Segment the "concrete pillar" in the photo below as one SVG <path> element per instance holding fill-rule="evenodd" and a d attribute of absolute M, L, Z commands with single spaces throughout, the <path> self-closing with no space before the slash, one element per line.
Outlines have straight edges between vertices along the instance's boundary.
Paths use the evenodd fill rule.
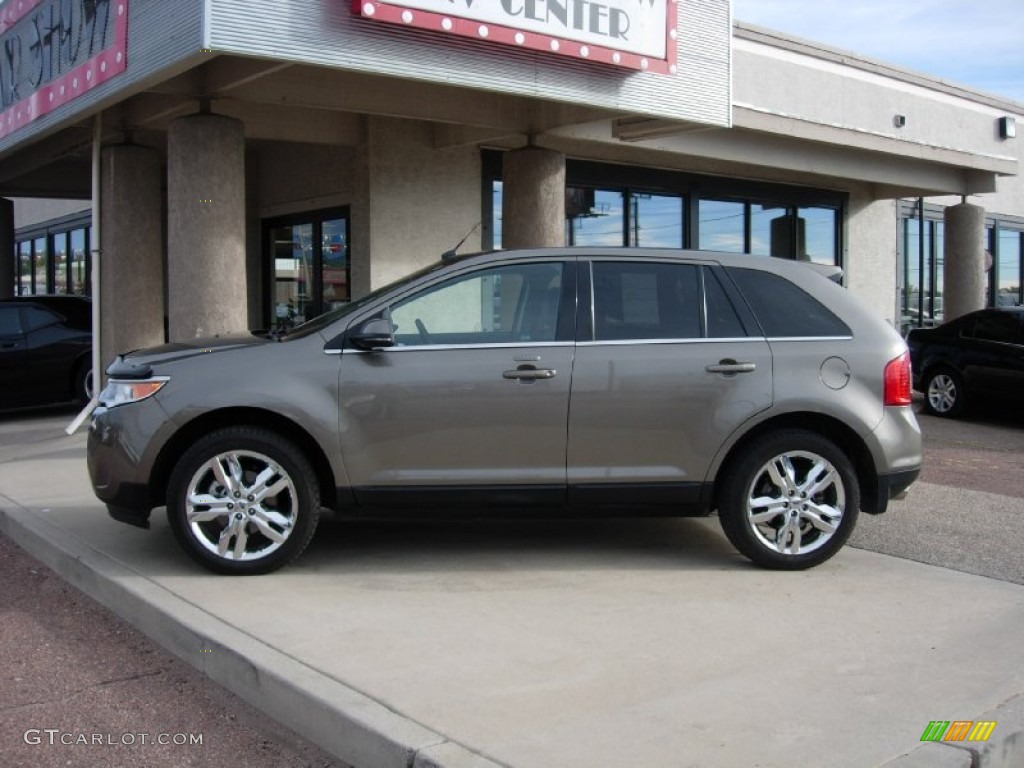
<path fill-rule="evenodd" d="M 985 212 L 983 208 L 965 202 L 944 209 L 944 321 L 951 320 L 986 306 L 985 233 Z"/>
<path fill-rule="evenodd" d="M 542 148 L 528 147 L 506 153 L 503 162 L 503 219 L 502 244 L 504 249 L 565 246 L 565 158 L 563 154 Z"/>
<path fill-rule="evenodd" d="M 170 124 L 168 132 L 168 278 L 169 334 L 171 341 L 246 331 L 248 327 L 245 226 L 245 144 L 243 123 L 233 118 L 205 114 L 180 118 Z"/>
<path fill-rule="evenodd" d="M 17 266 L 16 262 L 15 229 L 13 207 L 13 201 L 5 198 L 0 198 L 0 299 L 12 297 L 15 293 L 16 275 Z"/>
<path fill-rule="evenodd" d="M 135 349 L 162 344 L 164 340 L 164 295 L 162 203 L 162 159 L 155 149 L 132 145 L 104 147 L 101 158 L 101 183 L 100 226 L 102 234 L 100 261 L 100 347 L 104 369 L 116 355 Z"/>

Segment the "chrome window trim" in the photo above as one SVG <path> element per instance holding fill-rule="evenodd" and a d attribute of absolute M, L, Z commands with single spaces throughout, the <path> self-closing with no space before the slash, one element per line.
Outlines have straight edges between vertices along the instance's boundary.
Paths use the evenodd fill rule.
<path fill-rule="evenodd" d="M 575 342 L 567 341 L 561 342 L 527 342 L 478 344 L 420 345 L 385 347 L 373 350 L 346 349 L 342 350 L 323 350 L 325 354 L 345 354 L 396 353 L 405 353 L 419 351 L 439 351 L 481 349 L 567 348 L 576 346 Z"/>

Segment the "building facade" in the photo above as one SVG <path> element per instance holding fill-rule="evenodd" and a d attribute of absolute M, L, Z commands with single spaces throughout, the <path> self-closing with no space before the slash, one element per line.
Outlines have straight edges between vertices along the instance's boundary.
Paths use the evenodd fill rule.
<path fill-rule="evenodd" d="M 1018 175 L 1024 105 L 734 21 L 728 0 L 508 0 L 487 4 L 449 0 L 9 0 L 0 5 L 0 34 L 9 53 L 0 64 L 0 195 L 17 202 L 0 205 L 0 293 L 92 292 L 101 298 L 101 355 L 182 338 L 296 324 L 436 260 L 445 250 L 544 245 L 628 245 L 702 248 L 840 264 L 847 287 L 899 327 L 925 324 L 985 303 L 1020 303 L 1024 251 L 1024 187 Z"/>

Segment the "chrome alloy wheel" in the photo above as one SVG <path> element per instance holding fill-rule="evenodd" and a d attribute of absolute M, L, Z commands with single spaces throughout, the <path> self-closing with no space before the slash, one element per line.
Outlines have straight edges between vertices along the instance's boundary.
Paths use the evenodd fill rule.
<path fill-rule="evenodd" d="M 293 532 L 298 508 L 298 498 L 293 480 L 280 465 L 262 453 L 238 450 L 216 454 L 198 468 L 189 481 L 185 508 L 187 523 L 195 541 L 211 553 L 228 560 L 249 561 L 264 558 L 279 549 Z"/>
<path fill-rule="evenodd" d="M 930 407 L 935 413 L 946 414 L 953 410 L 956 405 L 958 396 L 957 383 L 951 375 L 944 373 L 938 373 L 930 379 L 926 393 Z"/>
<path fill-rule="evenodd" d="M 818 454 L 807 451 L 790 451 L 776 456 L 764 464 L 757 473 L 747 492 L 747 522 L 756 539 L 764 546 L 783 555 L 803 555 L 821 548 L 835 535 L 841 524 L 846 504 L 846 495 L 842 478 L 834 465 Z"/>

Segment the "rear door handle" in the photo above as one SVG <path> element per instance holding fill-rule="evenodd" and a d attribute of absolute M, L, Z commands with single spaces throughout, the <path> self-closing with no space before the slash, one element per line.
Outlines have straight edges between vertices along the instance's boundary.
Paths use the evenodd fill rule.
<path fill-rule="evenodd" d="M 516 369 L 503 371 L 503 378 L 508 379 L 533 380 L 555 378 L 557 371 L 552 369 L 538 369 L 530 367 L 523 367 Z"/>
<path fill-rule="evenodd" d="M 756 364 L 752 362 L 740 362 L 730 359 L 725 359 L 716 364 L 706 366 L 706 371 L 710 373 L 719 373 L 727 375 L 733 375 L 739 373 L 744 373 L 756 371 Z"/>

